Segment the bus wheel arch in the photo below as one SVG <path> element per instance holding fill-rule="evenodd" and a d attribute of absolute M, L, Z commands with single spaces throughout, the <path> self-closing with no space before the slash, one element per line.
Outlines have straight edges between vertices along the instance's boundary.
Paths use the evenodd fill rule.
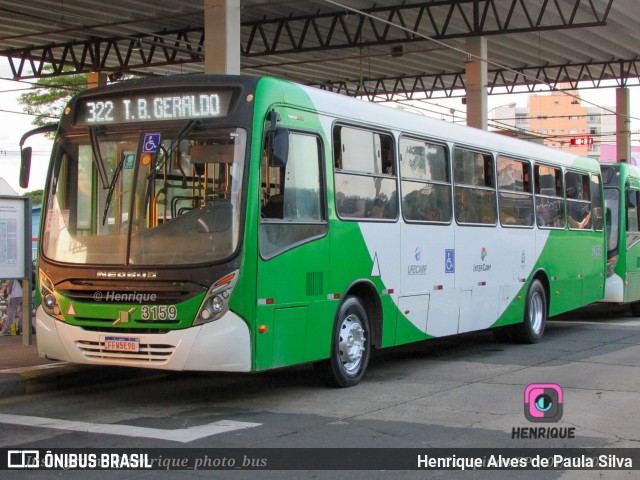
<path fill-rule="evenodd" d="M 335 316 L 332 330 L 330 355 L 328 359 L 315 363 L 314 367 L 324 382 L 330 386 L 341 388 L 356 386 L 365 374 L 373 348 L 380 337 L 380 326 L 381 308 L 380 301 L 371 285 L 360 282 L 352 285 L 346 292 L 338 308 Z"/>
<path fill-rule="evenodd" d="M 362 302 L 367 314 L 371 331 L 371 340 L 372 346 L 380 348 L 382 339 L 382 306 L 380 297 L 374 285 L 369 281 L 358 281 L 349 286 L 343 297 L 346 300 L 349 296 L 353 296 L 357 298 Z"/>

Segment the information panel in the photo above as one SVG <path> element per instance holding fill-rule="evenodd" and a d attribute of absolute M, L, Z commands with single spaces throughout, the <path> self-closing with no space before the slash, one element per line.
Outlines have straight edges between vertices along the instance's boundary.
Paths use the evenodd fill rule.
<path fill-rule="evenodd" d="M 30 247 L 31 243 L 30 206 L 29 198 L 0 196 L 0 279 L 17 279 L 30 278 L 31 272 L 27 270 L 27 265 L 31 266 L 31 252 Z"/>

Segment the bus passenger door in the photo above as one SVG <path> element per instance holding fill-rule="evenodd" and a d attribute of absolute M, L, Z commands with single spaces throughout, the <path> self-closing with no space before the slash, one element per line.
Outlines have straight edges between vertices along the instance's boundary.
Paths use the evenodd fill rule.
<path fill-rule="evenodd" d="M 626 259 L 626 285 L 624 302 L 634 302 L 640 300 L 640 190 L 636 188 L 628 188 L 626 197 L 627 201 L 626 208 Z"/>
<path fill-rule="evenodd" d="M 500 236 L 502 232 L 498 228 L 460 225 L 456 230 L 456 251 L 458 258 L 456 273 L 456 287 L 461 293 L 461 303 L 458 327 L 458 333 L 480 330 L 490 327 L 496 320 L 499 312 L 501 287 L 513 279 L 510 275 L 516 254 L 513 250 L 516 245 L 507 245 L 501 242 Z"/>
<path fill-rule="evenodd" d="M 406 136 L 401 138 L 399 143 L 402 204 L 400 275 L 402 296 L 400 306 L 400 313 L 408 321 L 398 321 L 397 343 L 412 341 L 416 335 L 410 331 L 417 328 L 427 336 L 440 337 L 457 333 L 461 296 L 455 285 L 456 260 L 452 200 L 452 187 L 449 152 L 446 145 L 428 140 Z"/>
<path fill-rule="evenodd" d="M 583 289 L 583 304 L 588 304 L 602 300 L 605 292 L 605 287 L 606 277 L 605 273 L 606 263 L 606 234 L 604 230 L 604 220 L 602 188 L 600 182 L 600 177 L 596 175 L 591 175 L 591 224 L 594 231 L 588 233 L 591 239 L 591 265 L 587 270 L 585 275 Z"/>
<path fill-rule="evenodd" d="M 452 335 L 457 333 L 460 301 L 460 292 L 455 289 L 455 266 L 454 229 L 452 225 L 414 224 L 402 223 L 402 242 L 401 286 L 403 298 L 412 308 L 405 308 L 401 301 L 400 309 L 407 319 L 428 336 L 437 337 Z M 401 337 L 399 327 L 397 343 L 405 343 Z M 414 335 L 406 337 L 406 342 L 415 340 Z M 421 304 L 424 308 L 420 309 Z"/>
<path fill-rule="evenodd" d="M 261 193 L 259 227 L 259 248 L 257 290 L 257 325 L 267 330 L 256 334 L 256 369 L 272 368 L 315 360 L 328 355 L 333 316 L 326 308 L 329 255 L 324 178 L 321 167 L 321 140 L 318 135 L 284 129 L 277 135 L 286 135 L 288 142 L 288 157 L 283 159 L 270 159 L 265 154 L 261 168 Z"/>

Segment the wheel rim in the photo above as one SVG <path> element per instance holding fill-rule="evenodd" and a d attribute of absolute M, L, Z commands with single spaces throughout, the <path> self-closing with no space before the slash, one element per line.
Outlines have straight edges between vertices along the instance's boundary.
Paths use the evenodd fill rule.
<path fill-rule="evenodd" d="M 338 350 L 339 350 L 339 356 L 343 369 L 350 374 L 356 374 L 361 366 L 366 341 L 365 332 L 359 318 L 355 315 L 351 314 L 344 319 L 340 327 Z"/>
<path fill-rule="evenodd" d="M 532 295 L 530 300 L 529 309 L 529 323 L 530 323 L 532 332 L 538 336 L 541 332 L 543 327 L 544 321 L 544 310 L 543 297 L 539 292 L 535 291 Z"/>

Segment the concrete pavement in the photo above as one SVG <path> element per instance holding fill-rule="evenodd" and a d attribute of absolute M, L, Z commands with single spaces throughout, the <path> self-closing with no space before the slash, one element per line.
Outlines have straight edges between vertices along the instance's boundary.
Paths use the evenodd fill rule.
<path fill-rule="evenodd" d="M 40 392 L 50 390 L 88 385 L 98 382 L 112 382 L 151 374 L 155 371 L 150 370 L 120 367 L 110 367 L 81 365 L 39 358 L 37 348 L 37 335 L 33 335 L 33 344 L 29 346 L 23 345 L 22 336 L 0 336 L 0 400 L 13 396 Z"/>
<path fill-rule="evenodd" d="M 74 364 L 40 358 L 37 351 L 37 333 L 33 337 L 33 345 L 24 346 L 22 336 L 0 336 L 0 400 L 13 396 L 71 387 L 86 386 L 97 383 L 115 382 L 166 375 L 165 371 L 140 368 L 100 366 Z M 627 306 L 616 306 L 600 304 L 575 312 L 556 317 L 552 320 L 590 321 L 603 327 L 617 320 L 628 322 L 631 318 Z M 634 335 L 631 331 L 625 329 L 625 334 Z"/>

